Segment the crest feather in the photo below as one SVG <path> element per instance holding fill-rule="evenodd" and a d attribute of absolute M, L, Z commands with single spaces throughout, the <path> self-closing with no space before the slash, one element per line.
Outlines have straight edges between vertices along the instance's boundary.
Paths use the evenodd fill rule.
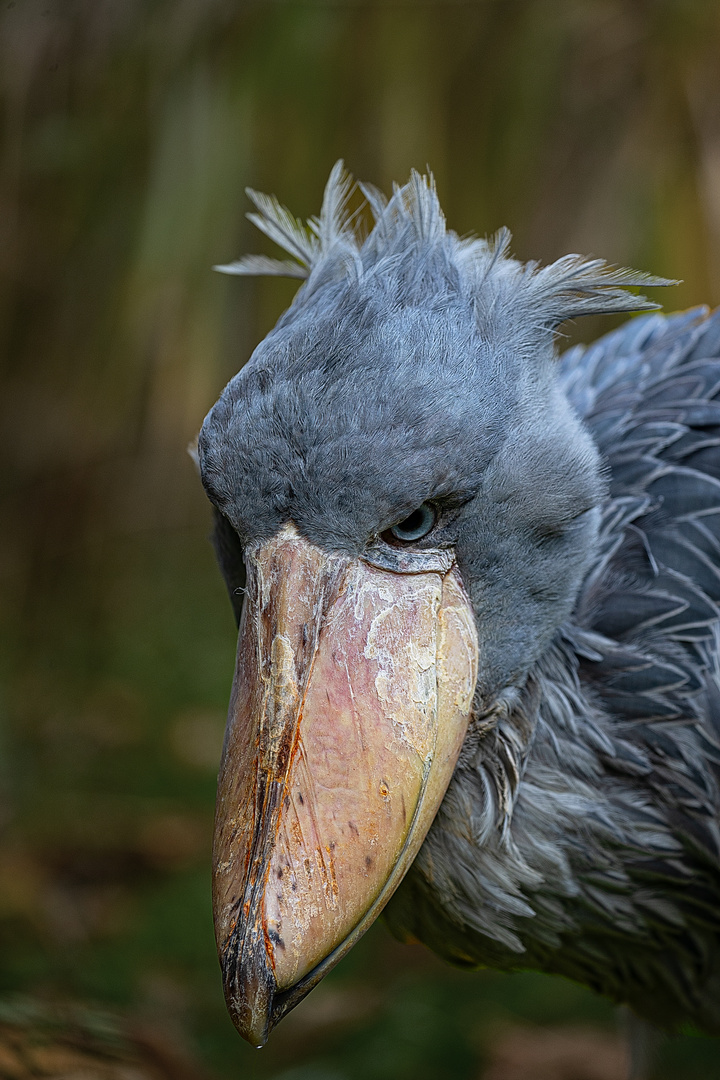
<path fill-rule="evenodd" d="M 290 260 L 275 259 L 262 255 L 246 255 L 228 264 L 220 264 L 213 266 L 213 270 L 230 275 L 249 276 L 280 276 L 303 279 L 307 278 L 309 270 L 300 263 Z"/>
<path fill-rule="evenodd" d="M 627 291 L 629 287 L 651 287 L 675 285 L 679 282 L 628 268 L 611 266 L 603 260 L 588 258 L 575 254 L 570 254 L 545 267 L 536 268 L 529 263 L 528 268 L 533 279 L 532 290 L 542 307 L 545 320 L 549 325 L 557 326 L 564 321 L 585 315 L 654 310 L 661 306 L 657 303 Z"/>
<path fill-rule="evenodd" d="M 382 191 L 373 184 L 366 182 L 358 182 L 358 186 L 362 194 L 366 200 L 371 210 L 374 219 L 377 222 L 382 215 L 388 203 L 388 198 Z"/>
<path fill-rule="evenodd" d="M 324 255 L 338 240 L 349 239 L 354 243 L 355 239 L 347 213 L 347 204 L 354 186 L 353 178 L 345 171 L 342 158 L 333 167 L 325 188 L 320 217 L 310 219 L 308 225 L 319 241 L 320 250 Z"/>
<path fill-rule="evenodd" d="M 444 250 L 444 257 L 458 275 L 456 288 L 475 296 L 480 318 L 484 296 L 488 313 L 506 307 L 510 318 L 524 311 L 527 327 L 554 329 L 562 322 L 584 315 L 651 310 L 661 305 L 626 290 L 635 287 L 669 286 L 678 282 L 634 270 L 614 267 L 599 259 L 570 254 L 543 268 L 535 262 L 522 263 L 509 256 L 511 234 L 503 227 L 490 241 L 459 237 L 447 228 L 432 174 L 423 175 L 414 170 L 405 186 L 395 184 L 389 200 L 371 184 L 359 184 L 376 222 L 366 239 L 347 207 L 354 183 L 340 159 L 333 167 L 325 188 L 321 212 L 305 224 L 293 216 L 275 197 L 246 189 L 257 210 L 247 215 L 254 224 L 292 257 L 288 261 L 254 254 L 215 268 L 225 273 L 241 275 L 265 274 L 312 280 L 301 294 L 308 297 L 331 280 L 378 269 L 385 275 L 390 265 L 406 264 L 431 251 Z M 425 292 L 407 296 L 407 302 L 423 304 L 440 286 L 436 275 L 421 273 L 414 288 Z"/>
<path fill-rule="evenodd" d="M 409 184 L 398 190 L 406 207 L 406 211 L 417 232 L 418 238 L 432 244 L 441 239 L 446 234 L 446 221 L 439 202 L 434 177 L 430 172 L 425 176 L 412 169 Z"/>
<path fill-rule="evenodd" d="M 247 187 L 246 193 L 258 209 L 258 213 L 248 213 L 247 218 L 271 239 L 305 266 L 311 266 L 317 254 L 318 242 L 303 223 L 292 215 L 288 209 L 281 205 L 275 196 L 269 196 Z"/>

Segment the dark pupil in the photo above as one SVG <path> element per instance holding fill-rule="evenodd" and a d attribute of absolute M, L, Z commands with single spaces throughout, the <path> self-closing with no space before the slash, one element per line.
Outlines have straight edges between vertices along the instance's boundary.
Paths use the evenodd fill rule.
<path fill-rule="evenodd" d="M 435 523 L 435 512 L 429 505 L 422 505 L 405 519 L 392 528 L 391 532 L 396 538 L 407 541 L 419 539 L 427 534 Z"/>
<path fill-rule="evenodd" d="M 425 521 L 425 513 L 423 509 L 418 509 L 412 513 L 409 517 L 403 520 L 397 527 L 399 532 L 408 533 L 414 533 L 423 528 Z"/>

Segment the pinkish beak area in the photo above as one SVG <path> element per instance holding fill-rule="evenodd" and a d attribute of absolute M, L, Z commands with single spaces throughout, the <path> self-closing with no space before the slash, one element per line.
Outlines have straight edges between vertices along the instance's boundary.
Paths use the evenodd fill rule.
<path fill-rule="evenodd" d="M 424 839 L 449 783 L 466 732 L 477 673 L 477 640 L 472 610 L 451 557 L 445 552 L 428 553 L 419 572 L 386 570 L 363 559 L 325 553 L 287 526 L 271 540 L 247 553 L 248 590 L 239 633 L 237 662 L 218 788 L 213 865 L 213 897 L 216 935 L 228 1008 L 238 1031 L 253 1045 L 263 1045 L 272 1026 L 309 992 L 373 922 L 403 878 Z"/>

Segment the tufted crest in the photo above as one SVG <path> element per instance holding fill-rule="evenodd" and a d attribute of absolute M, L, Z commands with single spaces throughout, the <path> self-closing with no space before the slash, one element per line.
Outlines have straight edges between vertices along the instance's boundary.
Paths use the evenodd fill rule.
<path fill-rule="evenodd" d="M 319 216 L 303 223 L 273 197 L 246 189 L 257 210 L 247 217 L 291 257 L 280 261 L 263 255 L 247 255 L 234 262 L 214 267 L 220 272 L 238 275 L 277 275 L 306 280 L 295 302 L 301 306 L 321 285 L 351 277 L 364 278 L 402 273 L 412 264 L 414 281 L 406 287 L 409 302 L 421 301 L 423 293 L 433 290 L 432 274 L 422 274 L 422 268 L 438 254 L 445 258 L 446 270 L 461 293 L 486 297 L 492 303 L 521 305 L 535 326 L 552 328 L 581 315 L 656 309 L 657 304 L 626 290 L 632 287 L 665 286 L 675 282 L 637 271 L 609 266 L 606 261 L 570 254 L 543 268 L 537 262 L 522 263 L 509 256 L 510 232 L 502 228 L 493 239 L 462 238 L 447 228 L 432 175 L 425 176 L 413 171 L 407 185 L 396 186 L 389 200 L 372 185 L 359 184 L 375 222 L 365 237 L 356 214 L 350 212 L 347 205 L 355 185 L 339 160 L 331 170 Z"/>

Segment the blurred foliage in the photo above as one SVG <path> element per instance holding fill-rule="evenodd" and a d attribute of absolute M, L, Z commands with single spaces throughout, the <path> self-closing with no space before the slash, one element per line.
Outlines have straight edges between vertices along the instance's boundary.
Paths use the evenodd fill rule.
<path fill-rule="evenodd" d="M 517 255 L 546 261 L 575 249 L 684 280 L 665 302 L 671 309 L 720 299 L 720 9 L 714 0 L 95 0 L 1 0 L 0 13 L 1 435 L 4 465 L 0 479 L 0 996 L 93 1003 L 148 1025 L 217 1075 L 302 1080 L 509 1077 L 492 1064 L 494 1039 L 514 1024 L 553 1030 L 578 1022 L 611 1029 L 610 1006 L 578 987 L 542 976 L 456 973 L 419 948 L 397 946 L 379 925 L 282 1026 L 259 1056 L 237 1038 L 224 1012 L 209 911 L 209 852 L 216 770 L 234 654 L 233 620 L 206 539 L 209 514 L 185 449 L 214 399 L 293 295 L 289 282 L 226 280 L 208 269 L 245 251 L 272 251 L 245 223 L 244 185 L 276 192 L 298 215 L 316 213 L 329 167 L 341 155 L 355 174 L 385 186 L 430 163 L 451 225 L 464 234 L 511 226 Z M 720 1078 L 716 1045 L 687 1037 L 666 1046 L 657 1076 Z M 578 328 L 586 339 L 609 327 L 607 319 Z"/>

